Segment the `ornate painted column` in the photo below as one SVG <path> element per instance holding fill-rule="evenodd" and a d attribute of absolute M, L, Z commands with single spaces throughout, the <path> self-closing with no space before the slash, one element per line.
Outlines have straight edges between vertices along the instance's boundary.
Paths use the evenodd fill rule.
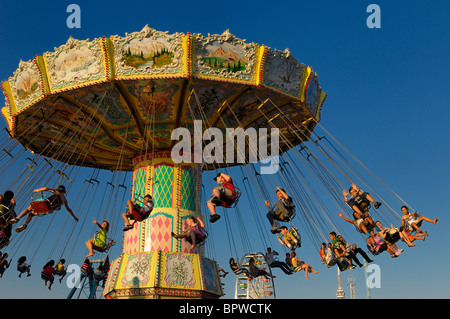
<path fill-rule="evenodd" d="M 186 228 L 186 220 L 188 216 L 202 217 L 200 207 L 201 167 L 197 164 L 175 164 L 170 157 L 170 152 L 161 151 L 156 153 L 149 153 L 134 159 L 133 190 L 133 197 L 152 195 L 155 204 L 152 213 L 145 221 L 135 223 L 134 228 L 124 233 L 123 252 L 120 257 L 112 262 L 107 282 L 103 293 L 106 298 L 218 298 L 223 295 L 222 288 L 215 262 L 204 257 L 204 247 L 201 248 L 198 254 L 190 253 L 192 247 L 184 240 L 177 240 L 171 236 L 171 232 L 179 234 Z"/>

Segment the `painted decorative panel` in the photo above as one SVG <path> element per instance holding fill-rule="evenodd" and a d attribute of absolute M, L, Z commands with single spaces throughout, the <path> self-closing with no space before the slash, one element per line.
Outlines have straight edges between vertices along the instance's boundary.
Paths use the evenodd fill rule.
<path fill-rule="evenodd" d="M 127 33 L 125 37 L 113 36 L 110 38 L 114 45 L 115 73 L 117 78 L 152 76 L 163 74 L 179 74 L 183 72 L 182 68 L 184 51 L 183 48 L 183 35 L 179 33 L 169 35 L 168 32 L 162 32 L 149 28 L 148 25 L 139 32 Z"/>

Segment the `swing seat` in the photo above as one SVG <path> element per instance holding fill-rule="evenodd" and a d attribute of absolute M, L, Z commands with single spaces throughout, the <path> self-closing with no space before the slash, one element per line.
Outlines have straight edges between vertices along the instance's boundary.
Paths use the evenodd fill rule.
<path fill-rule="evenodd" d="M 367 248 L 370 253 L 375 256 L 379 255 L 379 252 L 377 251 L 372 251 L 371 247 L 368 245 L 367 244 Z"/>
<path fill-rule="evenodd" d="M 2 204 L 0 204 L 0 226 L 5 226 L 7 225 L 9 220 L 14 217 L 13 210 L 9 207 Z"/>
<path fill-rule="evenodd" d="M 45 281 L 52 281 L 54 280 L 54 276 L 53 275 L 49 275 L 43 272 L 41 272 L 41 279 Z"/>
<path fill-rule="evenodd" d="M 213 202 L 217 205 L 222 206 L 225 208 L 234 208 L 238 204 L 241 194 L 242 194 L 240 190 L 235 186 L 234 185 L 235 190 L 235 194 L 231 196 L 222 195 L 219 199 L 218 197 L 215 203 L 213 198 Z M 220 204 L 219 202 L 220 200 Z"/>
<path fill-rule="evenodd" d="M 151 212 L 152 211 L 147 212 L 143 212 L 143 211 L 135 207 L 133 207 L 132 213 L 133 217 L 132 217 L 135 221 L 140 222 L 141 222 L 148 218 Z"/>
<path fill-rule="evenodd" d="M 281 210 L 277 210 L 274 214 L 274 218 L 279 221 L 284 222 L 291 222 L 294 218 L 296 215 L 295 211 L 290 211 L 288 215 L 286 217 Z"/>
<path fill-rule="evenodd" d="M 114 240 L 106 237 L 105 240 L 105 244 L 103 247 L 99 247 L 94 244 L 93 247 L 96 250 L 100 252 L 108 252 L 110 248 L 116 244 Z M 97 240 L 100 233 L 100 231 L 96 231 L 94 237 L 93 242 L 95 243 Z M 101 239 L 100 241 L 102 241 Z"/>
<path fill-rule="evenodd" d="M 61 276 L 65 274 L 67 272 L 65 270 L 61 271 L 62 270 L 56 270 L 55 273 L 56 276 Z"/>
<path fill-rule="evenodd" d="M 201 229 L 194 230 L 196 238 L 196 244 L 200 247 L 204 245 L 206 240 L 208 236 L 208 232 L 203 228 L 199 228 Z M 192 241 L 190 236 L 189 236 L 184 239 L 188 242 L 188 243 L 192 245 Z M 189 231 L 190 229 L 186 230 Z"/>
<path fill-rule="evenodd" d="M 28 265 L 23 262 L 24 263 L 18 263 L 17 268 L 17 272 L 18 270 L 20 274 L 21 272 L 21 274 L 26 272 L 30 270 L 31 265 Z M 22 256 L 21 258 L 23 258 Z M 20 258 L 19 259 L 20 261 Z"/>
<path fill-rule="evenodd" d="M 412 227 L 409 223 L 406 223 L 405 228 L 405 229 L 411 233 L 416 233 L 417 231 L 416 229 Z M 417 223 L 415 223 L 419 228 L 421 227 L 423 220 Z M 417 215 L 416 220 L 420 218 L 422 216 L 416 212 L 415 212 Z"/>
<path fill-rule="evenodd" d="M 371 206 L 370 202 L 367 200 L 363 200 L 362 202 L 357 204 L 356 206 L 358 207 L 360 211 L 364 213 L 368 212 Z"/>
<path fill-rule="evenodd" d="M 38 216 L 42 216 L 52 214 L 55 210 L 59 210 L 62 204 L 58 195 L 52 194 L 49 196 L 43 192 L 38 192 L 33 195 L 31 205 L 33 214 Z"/>
<path fill-rule="evenodd" d="M 347 259 L 343 257 L 339 257 L 341 262 L 344 266 L 342 267 L 345 268 L 341 271 L 345 271 L 353 268 L 350 267 L 350 264 L 348 260 L 349 259 Z"/>
<path fill-rule="evenodd" d="M 1 231 L 0 234 L 0 250 L 3 249 L 3 248 L 8 246 L 10 242 L 9 238 L 7 237 L 3 231 Z"/>
<path fill-rule="evenodd" d="M 89 276 L 92 271 L 93 271 L 91 265 L 89 264 L 84 263 L 80 268 L 80 270 L 81 274 L 87 277 L 88 276 Z"/>
<path fill-rule="evenodd" d="M 105 280 L 107 277 L 107 272 L 105 271 L 99 272 L 101 271 L 94 271 L 93 275 L 94 279 L 98 281 Z"/>
<path fill-rule="evenodd" d="M 296 228 L 292 227 L 290 228 L 289 228 L 287 232 L 292 234 L 297 241 L 297 243 L 293 242 L 290 237 L 286 237 L 289 242 L 292 246 L 292 249 L 296 248 L 300 248 L 301 246 L 301 237 Z"/>
<path fill-rule="evenodd" d="M 104 252 L 108 252 L 111 247 L 115 245 L 115 241 L 111 239 L 108 239 L 106 245 L 102 247 L 99 247 L 94 245 L 94 249 L 98 251 L 103 253 Z"/>

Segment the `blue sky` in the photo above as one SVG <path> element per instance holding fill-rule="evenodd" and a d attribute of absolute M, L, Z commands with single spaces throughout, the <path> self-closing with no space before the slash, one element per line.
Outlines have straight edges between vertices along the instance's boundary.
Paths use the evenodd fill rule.
<path fill-rule="evenodd" d="M 162 2 L 134 5 L 121 1 L 55 1 L 51 6 L 32 1 L 2 3 L 0 15 L 0 81 L 6 80 L 17 69 L 20 59 L 27 61 L 66 42 L 69 36 L 79 39 L 94 38 L 139 31 L 147 24 L 156 30 L 187 33 L 220 34 L 227 29 L 237 37 L 281 50 L 288 48 L 295 57 L 318 72 L 320 84 L 328 94 L 322 113 L 322 125 L 341 143 L 378 177 L 417 210 L 429 217 L 440 217 L 437 225 L 423 225 L 430 235 L 425 242 L 409 249 L 403 244 L 398 245 L 406 250 L 398 259 L 392 259 L 384 253 L 375 259 L 381 270 L 381 288 L 371 290 L 371 298 L 450 298 L 449 288 L 447 230 L 449 223 L 445 200 L 450 189 L 448 185 L 450 152 L 448 122 L 450 118 L 448 79 L 450 68 L 448 58 L 450 54 L 448 18 L 450 3 L 445 1 L 285 1 L 280 5 L 270 1 L 229 1 L 221 4 L 198 1 L 182 2 Z M 282 298 L 335 298 L 337 286 L 336 269 L 327 269 L 319 261 L 316 248 L 306 241 L 297 253 L 320 273 L 307 281 L 302 273 L 288 277 L 275 268 L 277 297 Z M 66 298 L 69 289 L 56 282 L 52 292 L 44 288 L 38 274 L 50 253 L 41 247 L 35 261 L 32 278 L 18 279 L 14 264 L 0 281 L 0 298 Z M 214 235 L 215 257 L 225 269 L 229 256 L 230 249 L 226 242 L 225 224 L 222 220 L 210 227 Z M 348 297 L 347 276 L 355 276 L 357 298 L 366 298 L 363 270 L 355 269 L 342 275 L 343 287 Z M 81 29 L 68 29 L 66 8 L 71 2 L 81 6 Z M 381 7 L 381 29 L 368 29 L 366 7 L 373 2 Z M 77 245 L 75 256 L 83 256 L 86 252 L 84 244 L 93 228 L 88 220 Z M 229 274 L 225 280 L 226 298 L 233 298 L 235 275 Z M 251 245 L 259 250 L 266 249 L 255 234 Z M 342 221 L 340 226 L 353 236 L 349 225 Z M 272 237 L 273 249 L 284 252 Z M 55 236 L 58 227 L 51 229 L 47 236 Z M 361 238 L 354 236 L 355 242 L 362 247 Z M 61 223 L 67 217 L 58 216 Z M 120 245 L 121 236 L 119 232 L 117 240 Z M 111 178 L 105 172 L 104 179 Z"/>

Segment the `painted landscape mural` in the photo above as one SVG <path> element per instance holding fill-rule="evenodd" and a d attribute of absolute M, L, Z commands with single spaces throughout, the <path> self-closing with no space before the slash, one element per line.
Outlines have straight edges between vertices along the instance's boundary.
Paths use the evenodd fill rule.
<path fill-rule="evenodd" d="M 206 48 L 207 52 L 208 52 L 203 58 L 204 63 L 214 70 L 226 70 L 233 73 L 240 71 L 245 71 L 248 63 L 249 62 L 245 55 L 244 50 L 240 47 L 233 46 L 227 43 L 221 44 L 223 45 L 213 44 Z"/>
<path fill-rule="evenodd" d="M 143 40 L 133 39 L 129 44 L 125 46 L 122 53 L 125 64 L 129 66 L 133 67 L 137 69 L 141 69 L 149 67 L 154 68 L 158 68 L 171 63 L 174 56 L 174 53 L 170 51 L 168 47 L 168 43 L 164 43 L 163 41 L 157 41 L 149 39 L 141 39 Z"/>

